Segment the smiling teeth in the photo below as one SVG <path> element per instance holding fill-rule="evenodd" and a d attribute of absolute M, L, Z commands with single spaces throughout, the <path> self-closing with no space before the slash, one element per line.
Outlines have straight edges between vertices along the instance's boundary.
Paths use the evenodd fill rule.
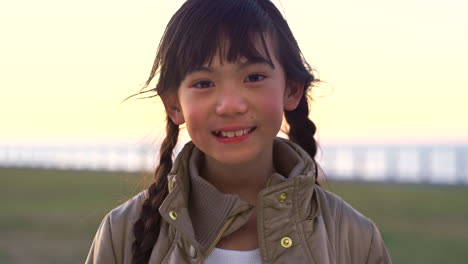
<path fill-rule="evenodd" d="M 238 137 L 246 134 L 250 132 L 252 130 L 250 129 L 243 129 L 245 130 L 233 131 L 221 131 L 217 133 L 221 135 L 221 137 L 233 138 L 231 137 Z"/>

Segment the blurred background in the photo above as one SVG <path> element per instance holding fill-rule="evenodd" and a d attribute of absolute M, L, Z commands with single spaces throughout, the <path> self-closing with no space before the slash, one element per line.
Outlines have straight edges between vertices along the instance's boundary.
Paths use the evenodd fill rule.
<path fill-rule="evenodd" d="M 99 1 L 20 0 L 0 3 L 0 250 L 0 263 L 83 263 L 100 221 L 108 211 L 144 189 L 156 164 L 158 146 L 164 136 L 164 112 L 158 98 L 121 102 L 126 97 L 139 91 L 149 74 L 160 37 L 169 19 L 183 1 L 148 1 L 103 0 Z M 435 1 L 410 0 L 378 1 L 363 0 L 297 1 L 274 1 L 284 14 L 305 56 L 323 82 L 312 90 L 313 101 L 311 116 L 318 128 L 317 136 L 321 149 L 317 159 L 327 174 L 327 187 L 377 223 L 395 263 L 466 263 L 468 256 L 468 124 L 466 101 L 468 97 L 468 34 L 467 2 L 459 0 Z M 183 129 L 179 148 L 189 139 Z"/>

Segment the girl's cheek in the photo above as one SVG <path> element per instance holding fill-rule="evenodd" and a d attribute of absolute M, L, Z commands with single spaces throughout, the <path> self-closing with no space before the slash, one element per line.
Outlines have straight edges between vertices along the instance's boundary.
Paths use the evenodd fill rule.
<path fill-rule="evenodd" d="M 263 95 L 258 97 L 257 104 L 258 104 L 262 106 L 266 109 L 272 109 L 270 110 L 277 109 L 282 109 L 283 105 L 282 98 L 279 94 L 271 93 L 268 95 L 269 94 L 265 94 Z"/>

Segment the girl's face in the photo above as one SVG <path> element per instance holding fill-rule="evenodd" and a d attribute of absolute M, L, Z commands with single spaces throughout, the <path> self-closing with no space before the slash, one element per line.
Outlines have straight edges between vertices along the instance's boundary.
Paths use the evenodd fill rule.
<path fill-rule="evenodd" d="M 271 57 L 274 67 L 270 65 L 268 60 L 250 61 L 242 57 L 236 63 L 228 63 L 218 52 L 210 65 L 206 64 L 186 76 L 178 89 L 177 96 L 164 100 L 167 110 L 174 123 L 179 124 L 185 123 L 189 134 L 194 144 L 210 158 L 222 164 L 237 165 L 259 159 L 271 158 L 273 141 L 282 125 L 283 111 L 295 109 L 302 95 L 303 84 L 292 85 L 286 85 L 285 73 L 280 63 L 272 55 Z M 269 40 L 267 38 L 267 47 L 270 52 L 274 50 Z M 263 58 L 267 58 L 266 53 Z"/>

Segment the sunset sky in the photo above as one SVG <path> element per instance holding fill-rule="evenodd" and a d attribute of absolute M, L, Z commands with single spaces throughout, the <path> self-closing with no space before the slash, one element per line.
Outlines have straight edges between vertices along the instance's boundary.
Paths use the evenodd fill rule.
<path fill-rule="evenodd" d="M 285 15 L 308 61 L 319 72 L 318 77 L 324 82 L 311 93 L 315 99 L 311 115 L 319 129 L 318 139 L 323 142 L 414 143 L 468 142 L 468 15 L 468 2 L 460 0 L 433 1 L 411 0 L 300 1 L 282 0 L 282 7 L 275 1 Z M 149 74 L 160 37 L 170 17 L 183 1 L 141 0 L 134 1 L 110 0 L 90 1 L 21 0 L 1 2 L 0 7 L 0 123 L 0 143 L 17 142 L 41 143 L 66 142 L 99 142 L 136 143 L 160 138 L 163 128 L 163 110 L 159 98 L 121 103 L 123 99 L 139 90 Z"/>

